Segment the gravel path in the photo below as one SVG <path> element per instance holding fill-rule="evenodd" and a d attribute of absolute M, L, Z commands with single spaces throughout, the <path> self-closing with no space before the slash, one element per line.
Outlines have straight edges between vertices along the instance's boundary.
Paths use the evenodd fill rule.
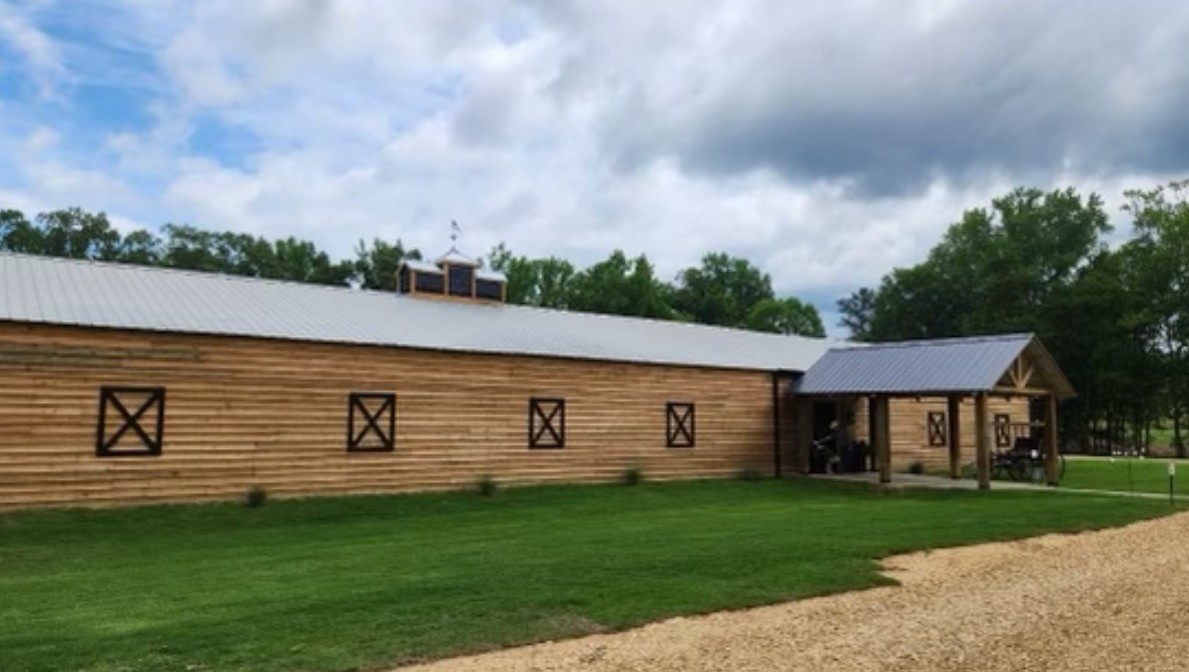
<path fill-rule="evenodd" d="M 887 559 L 885 569 L 903 585 L 748 610 L 664 621 L 621 633 L 536 645 L 403 669 L 432 672 L 671 670 L 676 671 L 950 671 L 1103 670 L 1156 672 L 1189 670 L 1189 586 L 1189 513 L 1120 528 L 1072 536 L 1052 535 L 1027 540 L 913 554 Z"/>

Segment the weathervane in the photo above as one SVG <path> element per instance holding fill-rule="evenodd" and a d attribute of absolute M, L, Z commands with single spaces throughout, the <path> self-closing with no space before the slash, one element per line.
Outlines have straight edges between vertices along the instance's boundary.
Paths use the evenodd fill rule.
<path fill-rule="evenodd" d="M 461 232 L 461 228 L 456 221 L 452 220 L 451 225 L 451 231 L 450 238 L 452 242 L 452 250 L 457 251 L 457 241 L 459 237 Z"/>

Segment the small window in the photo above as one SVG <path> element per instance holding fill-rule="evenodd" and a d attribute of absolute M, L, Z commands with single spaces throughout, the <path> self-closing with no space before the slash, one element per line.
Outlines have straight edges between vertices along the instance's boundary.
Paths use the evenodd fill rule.
<path fill-rule="evenodd" d="M 105 386 L 100 388 L 100 397 L 96 452 L 98 457 L 156 456 L 161 454 L 164 423 L 165 391 L 164 387 L 117 387 Z"/>
<path fill-rule="evenodd" d="M 449 266 L 449 293 L 454 296 L 469 297 L 472 295 L 472 281 L 474 273 L 474 269 L 466 266 Z"/>
<path fill-rule="evenodd" d="M 926 425 L 927 431 L 927 444 L 931 447 L 943 447 L 948 445 L 948 439 L 947 414 L 944 412 L 927 412 L 926 417 L 927 421 Z"/>
<path fill-rule="evenodd" d="M 693 403 L 680 403 L 668 402 L 666 406 L 666 444 L 668 448 L 693 448 L 695 444 L 695 408 Z"/>
<path fill-rule="evenodd" d="M 351 393 L 349 397 L 347 451 L 352 452 L 380 452 L 393 451 L 395 447 L 395 411 L 396 395 L 389 393 Z"/>
<path fill-rule="evenodd" d="M 502 283 L 494 280 L 476 279 L 476 298 L 494 300 L 498 301 L 502 299 Z"/>
<path fill-rule="evenodd" d="M 436 293 L 443 293 L 444 289 L 444 280 L 442 274 L 431 271 L 419 270 L 415 272 L 415 287 L 417 292 Z"/>
<path fill-rule="evenodd" d="M 565 447 L 565 400 L 556 398 L 534 398 L 529 400 L 529 448 L 534 449 L 560 449 Z"/>
<path fill-rule="evenodd" d="M 1008 448 L 1012 447 L 1010 414 L 996 414 L 994 417 L 994 428 L 995 444 L 997 448 Z"/>

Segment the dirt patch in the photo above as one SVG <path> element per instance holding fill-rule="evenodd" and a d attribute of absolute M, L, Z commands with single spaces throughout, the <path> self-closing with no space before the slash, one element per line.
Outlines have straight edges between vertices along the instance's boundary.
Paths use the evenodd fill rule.
<path fill-rule="evenodd" d="M 403 668 L 411 672 L 474 672 L 576 670 L 605 671 L 637 670 L 728 671 L 946 671 L 1099 670 L 1159 672 L 1189 669 L 1189 639 L 1181 635 L 1189 626 L 1189 513 L 1120 528 L 1076 535 L 1054 535 L 1018 541 L 889 557 L 883 566 L 901 585 L 742 611 L 663 621 L 622 633 L 598 635 Z"/>

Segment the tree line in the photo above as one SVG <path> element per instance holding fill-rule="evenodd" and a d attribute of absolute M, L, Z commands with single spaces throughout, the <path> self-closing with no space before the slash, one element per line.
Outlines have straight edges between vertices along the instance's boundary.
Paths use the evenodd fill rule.
<path fill-rule="evenodd" d="M 659 279 L 651 262 L 643 254 L 632 259 L 617 249 L 604 260 L 582 269 L 558 257 L 533 258 L 515 255 L 502 243 L 491 251 L 485 265 L 507 275 L 509 303 L 578 311 L 677 320 L 787 334 L 824 337 L 825 329 L 817 310 L 811 303 L 776 295 L 770 276 L 747 260 L 722 253 L 706 254 L 699 265 L 682 270 L 671 283 Z M 158 233 L 143 229 L 122 233 L 113 227 L 105 214 L 70 208 L 37 214 L 32 219 L 15 209 L 0 210 L 0 250 L 21 253 L 223 273 L 252 277 L 393 291 L 396 271 L 405 259 L 422 259 L 419 249 L 405 247 L 401 241 L 359 240 L 353 258 L 335 260 L 310 241 L 290 237 L 276 240 L 232 231 L 210 231 L 186 224 L 165 224 Z"/>
<path fill-rule="evenodd" d="M 1048 191 L 1022 187 L 991 201 L 991 206 L 967 210 L 918 265 L 892 270 L 875 288 L 865 287 L 838 301 L 841 322 L 857 340 L 879 341 L 1035 331 L 1056 357 L 1080 395 L 1063 406 L 1063 431 L 1073 449 L 1148 446 L 1154 426 L 1171 423 L 1173 447 L 1185 457 L 1184 425 L 1189 384 L 1189 180 L 1125 193 L 1124 211 L 1131 221 L 1132 233 L 1127 239 L 1110 245 L 1111 222 L 1100 195 L 1083 196 L 1071 188 Z"/>

